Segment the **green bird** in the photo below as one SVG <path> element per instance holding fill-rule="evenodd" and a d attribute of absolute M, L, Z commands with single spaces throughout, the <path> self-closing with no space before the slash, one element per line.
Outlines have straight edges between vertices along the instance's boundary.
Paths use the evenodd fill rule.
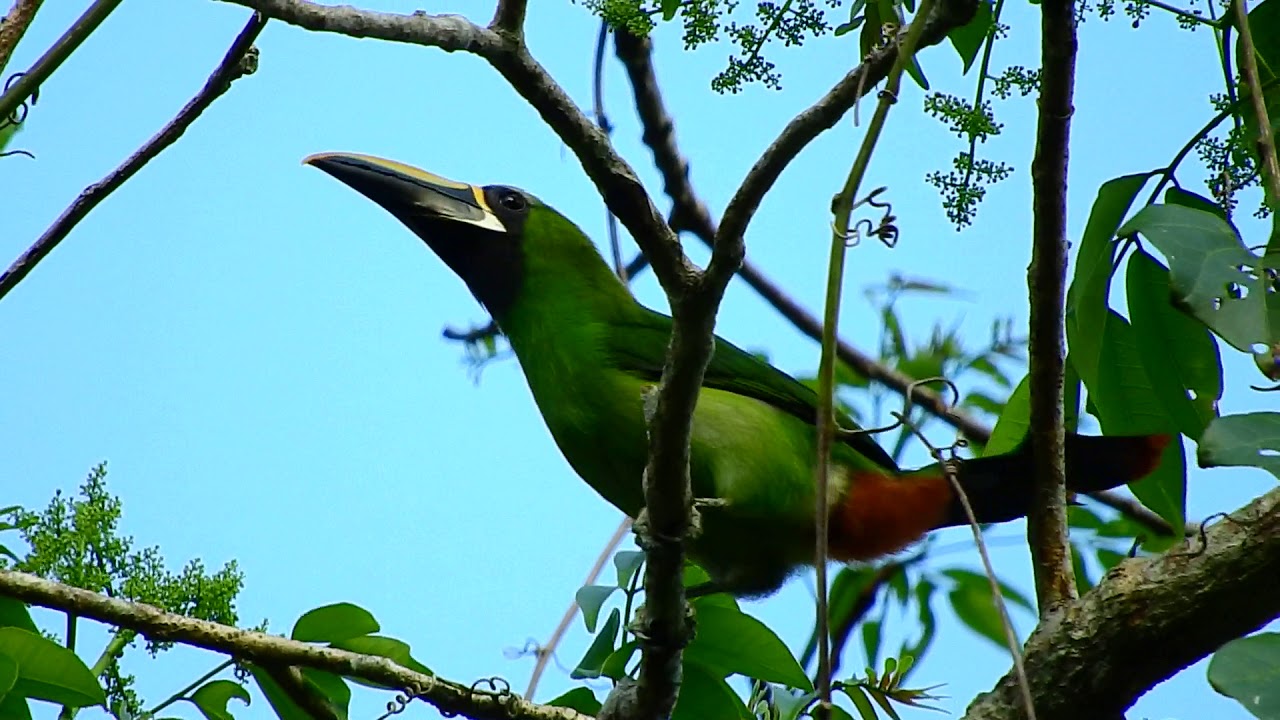
<path fill-rule="evenodd" d="M 420 237 L 465 283 L 507 337 L 549 431 L 569 464 L 604 499 L 634 519 L 643 508 L 642 475 L 647 457 L 644 395 L 661 377 L 672 319 L 638 304 L 579 227 L 530 194 L 508 186 L 473 186 L 448 180 L 398 162 L 357 154 L 321 153 L 305 160 L 382 206 Z M 704 501 L 701 532 L 689 542 L 687 553 L 712 579 L 702 591 L 727 591 L 739 596 L 762 596 L 776 591 L 797 569 L 813 565 L 817 397 L 811 388 L 717 336 L 692 423 L 690 466 L 693 495 Z M 867 434 L 852 434 L 835 443 L 831 453 L 829 547 L 834 561 L 866 561 L 900 550 L 935 529 L 967 523 L 961 505 L 938 465 L 905 471 Z M 1068 434 L 1066 445 L 1068 488 L 1078 493 L 1108 489 L 1142 478 L 1155 468 L 1170 436 L 1087 436 Z M 1027 440 L 1009 454 L 963 460 L 957 474 L 980 523 L 1004 522 L 1024 516 L 1032 500 L 1032 450 Z M 849 416 L 837 419 L 842 427 L 856 428 Z"/>

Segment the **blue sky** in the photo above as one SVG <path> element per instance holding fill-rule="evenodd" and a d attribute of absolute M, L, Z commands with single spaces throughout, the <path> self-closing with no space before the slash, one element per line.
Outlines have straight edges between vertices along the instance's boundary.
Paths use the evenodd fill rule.
<path fill-rule="evenodd" d="M 192 556 L 214 566 L 235 558 L 247 575 L 239 613 L 246 625 L 268 618 L 279 633 L 310 607 L 337 601 L 360 603 L 439 674 L 462 681 L 499 674 L 522 690 L 534 661 L 507 652 L 549 634 L 620 516 L 574 476 L 549 439 L 514 362 L 494 363 L 476 385 L 441 329 L 486 319 L 460 281 L 389 215 L 300 161 L 314 151 L 349 150 L 396 158 L 456 179 L 528 188 L 603 240 L 603 206 L 571 153 L 483 61 L 463 54 L 313 33 L 275 22 L 260 36 L 261 66 L 200 118 L 187 135 L 99 208 L 0 306 L 0 374 L 9 379 L 0 408 L 0 503 L 42 507 L 56 489 L 74 490 L 93 463 L 109 460 L 109 488 L 125 502 L 124 529 L 141 545 L 159 544 L 175 569 Z M 167 121 L 202 84 L 248 16 L 246 9 L 207 0 L 127 1 L 49 83 L 14 145 L 37 155 L 0 161 L 0 256 L 15 258 L 86 185 L 99 179 Z M 868 243 L 850 254 L 841 333 L 860 347 L 874 348 L 877 322 L 859 290 L 899 271 L 969 289 L 965 302 L 908 301 L 903 310 L 919 336 L 937 319 L 961 322 L 980 343 L 997 315 L 1025 324 L 1034 103 L 1030 98 L 997 105 L 1005 133 L 986 148 L 1019 172 L 991 191 L 974 227 L 955 233 L 923 175 L 948 166 L 959 141 L 918 110 L 923 93 L 909 85 L 872 166 L 870 183 L 889 186 L 903 234 L 896 250 Z M 1078 237 L 1098 184 L 1113 176 L 1163 166 L 1208 116 L 1207 97 L 1221 82 L 1208 32 L 1183 33 L 1160 16 L 1136 33 L 1126 21 L 1088 21 L 1082 29 L 1070 188 L 1072 237 Z M 754 86 L 732 97 L 708 89 L 728 50 L 722 43 L 684 54 L 673 27 L 657 33 L 657 68 L 698 190 L 717 217 L 746 170 L 791 116 L 814 100 L 857 60 L 852 37 L 770 52 L 784 74 L 780 93 Z M 764 202 L 747 237 L 749 257 L 809 308 L 821 307 L 831 198 L 848 170 L 862 133 L 846 120 L 800 155 Z M 530 48 L 580 104 L 588 106 L 596 21 L 579 4 L 538 2 L 529 13 Z M 817 365 L 817 350 L 736 280 L 725 299 L 717 331 L 741 346 L 766 349 L 781 368 L 805 374 Z M 916 677 L 946 684 L 944 706 L 955 713 L 1008 668 L 1002 653 L 951 621 Z M 1131 718 L 1244 718 L 1246 713 L 1208 688 L 1201 663 L 1142 698 Z M 1234 507 L 1274 485 L 1261 470 L 1196 470 L 1189 489 L 1191 518 Z M 617 147 L 655 193 L 661 190 L 633 115 L 623 72 L 610 63 L 607 102 Z M 807 637 L 812 613 L 809 586 L 800 581 L 749 609 L 796 647 Z M 144 697 L 163 698 L 218 662 L 203 651 L 177 650 L 155 664 L 134 664 Z M 46 3 L 9 69 L 25 68 L 89 3 Z M 1036 7 L 1012 2 L 1007 19 L 1020 31 L 997 47 L 994 67 L 1036 64 Z M 1260 409 L 1251 361 L 1227 350 L 1225 413 Z M 971 95 L 956 54 L 946 45 L 928 51 L 923 64 L 935 88 Z M 994 555 L 1001 573 L 1029 588 L 1026 552 L 1003 546 Z M 424 7 L 488 20 L 490 4 L 453 2 Z M 561 662 L 575 663 L 587 640 L 579 622 L 561 647 Z M 378 715 L 385 696 L 359 693 L 352 716 Z M 549 699 L 570 685 L 565 673 L 551 670 L 537 697 Z M 665 306 L 650 274 L 636 284 L 645 303 Z M 421 2 L 383 0 L 364 7 L 411 13 Z M 1262 224 L 1245 220 L 1251 243 L 1266 235 Z M 261 698 L 239 717 L 268 717 Z M 1197 188 L 1201 172 L 1189 167 L 1183 181 Z"/>

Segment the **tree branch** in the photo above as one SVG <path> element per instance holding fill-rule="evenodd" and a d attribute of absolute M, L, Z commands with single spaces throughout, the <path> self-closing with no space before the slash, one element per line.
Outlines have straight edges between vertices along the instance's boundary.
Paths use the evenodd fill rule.
<path fill-rule="evenodd" d="M 898 56 L 898 42 L 889 42 L 882 48 L 874 50 L 817 102 L 790 121 L 777 138 L 765 151 L 750 170 L 726 207 L 718 234 L 730 237 L 744 233 L 761 200 L 790 162 L 815 138 L 835 125 L 853 106 L 860 96 L 886 77 Z M 918 48 L 928 47 L 942 41 L 952 29 L 965 25 L 975 15 L 977 0 L 942 0 L 925 20 Z"/>
<path fill-rule="evenodd" d="M 1242 52 L 1241 69 L 1242 78 L 1249 88 L 1251 103 L 1255 111 L 1259 136 L 1256 140 L 1260 161 L 1263 187 L 1273 209 L 1280 204 L 1280 161 L 1277 157 L 1277 149 L 1267 107 L 1267 103 L 1258 69 L 1256 48 L 1253 41 L 1246 0 L 1235 0 L 1234 5 Z"/>
<path fill-rule="evenodd" d="M 71 613 L 135 631 L 152 640 L 178 642 L 215 651 L 266 666 L 291 666 L 308 667 L 374 682 L 388 687 L 415 691 L 418 696 L 442 711 L 484 720 L 587 720 L 586 716 L 569 709 L 539 705 L 525 701 L 509 691 L 502 693 L 486 691 L 412 671 L 382 657 L 354 653 L 232 627 L 162 611 L 152 606 L 115 599 L 24 573 L 0 569 L 0 595 L 15 598 L 31 604 Z"/>
<path fill-rule="evenodd" d="M 515 37 L 523 36 L 523 28 L 527 7 L 527 0 L 499 0 L 494 17 L 490 24 L 490 29 L 508 34 Z"/>
<path fill-rule="evenodd" d="M 1029 357 L 1030 413 L 1028 434 L 1033 444 L 1034 497 L 1028 517 L 1028 539 L 1032 556 L 1038 604 L 1042 614 L 1077 597 L 1068 536 L 1064 450 L 1065 440 L 1063 394 L 1065 360 L 1064 313 L 1067 254 L 1066 224 L 1068 156 L 1077 45 L 1074 0 L 1046 0 L 1042 1 L 1042 81 L 1039 105 L 1036 153 L 1032 161 L 1033 211 L 1032 257 L 1028 271 L 1030 310 Z"/>
<path fill-rule="evenodd" d="M 0 23 L 0 72 L 5 68 L 13 52 L 28 28 L 43 0 L 16 0 L 10 11 Z"/>
<path fill-rule="evenodd" d="M 266 17 L 256 12 L 241 31 L 216 69 L 196 96 L 162 129 L 122 164 L 97 183 L 86 188 L 39 239 L 10 265 L 0 277 L 0 299 L 10 291 L 71 232 L 74 227 L 103 200 L 128 180 L 150 161 L 180 138 L 200 114 L 229 89 L 233 81 L 256 70 L 257 58 L 253 43 L 266 23 Z"/>
<path fill-rule="evenodd" d="M 1275 488 L 1178 547 L 1160 556 L 1126 560 L 1111 570 L 1094 589 L 1045 619 L 1025 645 L 1025 662 L 1039 720 L 1067 720 L 1082 717 L 1117 717 L 1150 688 L 1210 653 L 1227 640 L 1255 631 L 1280 614 L 1280 490 Z M 1013 720 L 1025 717 L 1015 679 L 1009 673 L 991 691 L 978 697 L 968 708 L 963 720 Z"/>

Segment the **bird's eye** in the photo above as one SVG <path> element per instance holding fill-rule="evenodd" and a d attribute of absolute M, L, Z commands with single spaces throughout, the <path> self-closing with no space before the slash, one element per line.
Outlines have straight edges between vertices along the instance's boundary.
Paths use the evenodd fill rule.
<path fill-rule="evenodd" d="M 527 209 L 527 202 L 523 195 L 514 191 L 505 191 L 500 194 L 498 198 L 499 203 L 504 209 L 514 212 L 519 212 Z"/>

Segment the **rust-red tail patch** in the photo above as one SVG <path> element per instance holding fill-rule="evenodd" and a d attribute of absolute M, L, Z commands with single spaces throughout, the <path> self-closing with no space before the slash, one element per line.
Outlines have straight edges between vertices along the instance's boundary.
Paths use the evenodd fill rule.
<path fill-rule="evenodd" d="M 938 526 L 946 515 L 953 491 L 942 474 L 897 476 L 874 472 L 856 472 L 851 475 L 846 495 L 832 508 L 828 550 L 832 558 L 844 561 L 866 561 L 898 550 L 921 538 L 925 533 Z"/>

